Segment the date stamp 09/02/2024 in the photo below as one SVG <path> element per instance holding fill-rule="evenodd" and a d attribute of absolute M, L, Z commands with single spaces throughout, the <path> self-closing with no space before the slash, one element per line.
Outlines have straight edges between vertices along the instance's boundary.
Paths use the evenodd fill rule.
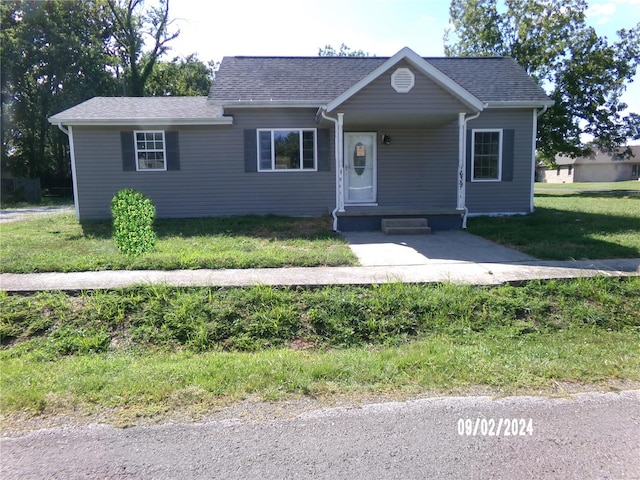
<path fill-rule="evenodd" d="M 491 418 L 478 417 L 474 419 L 470 418 L 460 418 L 457 423 L 457 431 L 458 435 L 463 436 L 529 436 L 533 435 L 533 423 L 531 418 L 527 419 L 523 418 L 499 418 L 497 419 Z"/>

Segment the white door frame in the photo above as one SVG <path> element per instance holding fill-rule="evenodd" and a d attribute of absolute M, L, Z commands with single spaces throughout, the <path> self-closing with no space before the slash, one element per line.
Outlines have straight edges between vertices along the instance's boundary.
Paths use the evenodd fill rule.
<path fill-rule="evenodd" d="M 368 132 L 344 132 L 344 150 L 343 155 L 344 161 L 344 203 L 347 205 L 354 205 L 377 206 L 377 132 L 366 131 Z M 371 152 L 365 152 L 367 160 L 367 162 L 371 161 L 372 171 L 372 177 L 371 194 L 370 198 L 353 200 L 349 198 L 350 184 L 350 176 L 354 170 L 353 164 L 354 147 L 348 139 L 350 138 L 366 136 L 371 139 Z"/>

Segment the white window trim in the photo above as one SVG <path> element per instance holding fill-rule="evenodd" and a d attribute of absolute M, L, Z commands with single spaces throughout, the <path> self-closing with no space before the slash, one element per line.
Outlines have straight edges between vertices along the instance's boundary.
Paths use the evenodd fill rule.
<path fill-rule="evenodd" d="M 262 173 L 309 172 L 318 172 L 318 154 L 317 150 L 318 146 L 317 135 L 317 128 L 305 128 L 296 127 L 292 128 L 261 128 L 256 130 L 256 138 L 257 142 L 256 147 L 257 172 Z M 278 131 L 298 131 L 300 134 L 300 149 L 301 155 L 303 150 L 303 131 L 312 131 L 314 136 L 314 150 L 313 154 L 314 168 L 303 168 L 303 160 L 300 161 L 301 168 L 295 169 L 275 169 L 275 157 L 274 132 Z M 269 132 L 271 136 L 271 169 L 262 169 L 260 159 L 260 132 Z"/>
<path fill-rule="evenodd" d="M 492 129 L 488 128 L 486 129 L 472 129 L 471 134 L 471 182 L 478 183 L 490 183 L 501 182 L 502 173 L 503 151 L 503 129 Z M 475 132 L 499 132 L 499 143 L 498 166 L 498 173 L 497 178 L 491 179 L 475 179 Z"/>
<path fill-rule="evenodd" d="M 134 130 L 134 136 L 135 158 L 136 171 L 141 172 L 160 172 L 167 171 L 167 166 L 166 139 L 165 130 Z M 142 133 L 144 134 L 149 133 L 157 134 L 155 133 L 161 133 L 162 137 L 163 149 L 162 149 L 164 161 L 164 168 L 140 168 L 138 157 L 137 133 Z M 144 150 L 145 152 L 154 151 L 161 151 L 153 148 L 153 150 Z"/>

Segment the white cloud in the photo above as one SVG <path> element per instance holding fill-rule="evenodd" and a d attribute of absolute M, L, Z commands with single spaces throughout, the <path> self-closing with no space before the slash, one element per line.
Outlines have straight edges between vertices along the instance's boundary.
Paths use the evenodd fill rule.
<path fill-rule="evenodd" d="M 604 24 L 609 22 L 611 18 L 616 12 L 616 4 L 613 2 L 603 4 L 595 4 L 588 8 L 586 14 L 588 18 L 592 18 L 599 24 Z"/>

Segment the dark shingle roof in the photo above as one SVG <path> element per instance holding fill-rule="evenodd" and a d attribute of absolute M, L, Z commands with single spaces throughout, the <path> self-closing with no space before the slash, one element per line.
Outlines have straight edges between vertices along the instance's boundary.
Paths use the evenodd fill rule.
<path fill-rule="evenodd" d="M 391 67 L 404 58 L 432 76 L 441 76 L 435 71 L 440 71 L 465 90 L 455 89 L 458 93 L 479 103 L 501 102 L 542 105 L 551 103 L 544 92 L 513 59 L 505 57 L 451 58 L 422 58 L 406 47 L 393 57 L 224 57 L 208 97 L 176 97 L 96 97 L 50 117 L 49 122 L 73 125 L 92 124 L 102 125 L 130 123 L 135 124 L 222 124 L 232 122 L 231 117 L 223 117 L 221 106 L 252 102 L 285 105 L 290 104 L 316 106 L 326 105 L 333 101 L 345 101 L 340 95 L 351 95 L 387 67 Z M 470 97 L 464 90 L 477 98 Z"/>
<path fill-rule="evenodd" d="M 225 57 L 221 63 L 208 98 L 211 103 L 226 105 L 236 102 L 260 101 L 326 103 L 337 97 L 387 61 L 389 57 Z M 545 93 L 512 58 L 504 57 L 440 57 L 434 58 L 426 57 L 426 61 L 446 75 L 483 102 L 550 101 Z"/>
<path fill-rule="evenodd" d="M 451 78 L 457 83 L 484 102 L 511 101 L 549 101 L 548 97 L 543 90 L 512 57 L 470 57 L 454 58 L 424 58 L 430 63 Z"/>
<path fill-rule="evenodd" d="M 52 116 L 49 120 L 52 123 L 61 123 L 69 124 L 85 122 L 90 123 L 120 123 L 124 120 L 140 123 L 149 122 L 165 122 L 169 123 L 184 122 L 215 122 L 222 118 L 220 108 L 207 103 L 206 97 L 95 97 L 71 108 Z"/>

